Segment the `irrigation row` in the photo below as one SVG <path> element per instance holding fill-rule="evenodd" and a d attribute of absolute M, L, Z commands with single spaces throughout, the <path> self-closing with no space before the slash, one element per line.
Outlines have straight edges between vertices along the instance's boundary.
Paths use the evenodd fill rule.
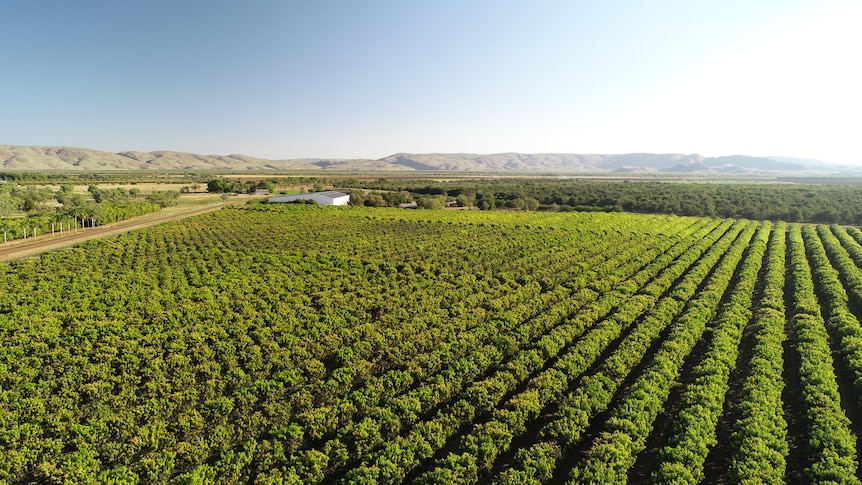
<path fill-rule="evenodd" d="M 701 337 L 707 325 L 715 315 L 721 300 L 734 275 L 735 270 L 758 224 L 750 222 L 724 255 L 702 291 L 697 292 L 687 306 L 686 311 L 677 319 L 669 335 L 653 358 L 653 362 L 635 382 L 627 396 L 614 411 L 605 425 L 605 430 L 592 445 L 584 460 L 570 471 L 570 483 L 626 483 L 629 468 L 634 464 L 637 454 L 642 451 L 652 430 L 652 425 L 659 414 L 684 361 Z"/>
<path fill-rule="evenodd" d="M 488 421 L 475 420 L 471 431 L 461 437 L 457 449 L 438 459 L 435 468 L 419 478 L 419 483 L 460 482 L 482 480 L 491 470 L 496 460 L 508 450 L 513 439 L 525 433 L 531 423 L 552 403 L 557 401 L 576 379 L 597 362 L 598 358 L 616 343 L 647 310 L 655 304 L 656 297 L 646 292 L 662 293 L 668 290 L 686 268 L 698 258 L 704 247 L 697 246 L 678 259 L 674 265 L 668 267 L 669 260 L 652 266 L 652 271 L 640 273 L 630 280 L 629 298 L 619 303 L 610 315 L 603 318 L 573 346 L 570 351 L 527 382 L 526 386 L 493 411 Z M 462 475 L 462 471 L 476 468 L 478 475 L 474 480 Z M 620 354 L 618 347 L 612 355 Z M 650 290 L 643 286 L 649 282 Z"/>
<path fill-rule="evenodd" d="M 582 439 L 596 416 L 608 407 L 618 390 L 647 355 L 652 353 L 649 349 L 662 338 L 666 328 L 696 293 L 705 277 L 711 273 L 715 265 L 737 237 L 745 224 L 737 223 L 734 231 L 728 232 L 718 241 L 711 245 L 705 253 L 691 253 L 688 258 L 682 258 L 659 279 L 643 289 L 640 294 L 654 299 L 662 297 L 638 324 L 633 331 L 601 365 L 590 374 L 582 378 L 575 389 L 560 405 L 555 419 L 543 427 L 539 433 L 544 439 L 517 454 L 512 468 L 502 473 L 496 481 L 502 483 L 542 482 L 549 480 L 565 454 L 571 457 L 571 451 Z M 696 266 L 688 269 L 696 261 Z"/>
<path fill-rule="evenodd" d="M 811 269 L 807 260 L 800 226 L 790 226 L 788 241 L 792 288 L 792 320 L 800 362 L 801 393 L 805 406 L 805 418 L 808 431 L 806 476 L 814 483 L 832 482 L 849 483 L 859 483 L 857 476 L 856 441 L 850 429 L 850 422 L 842 408 L 827 333 L 815 292 Z"/>
<path fill-rule="evenodd" d="M 419 424 L 408 434 L 391 441 L 378 451 L 363 460 L 361 466 L 351 469 L 345 480 L 374 480 L 390 483 L 400 481 L 417 466 L 447 444 L 448 440 L 465 424 L 471 422 L 477 413 L 490 411 L 504 398 L 508 390 L 517 386 L 519 373 L 511 370 L 502 370 L 482 381 L 478 381 L 465 391 L 463 398 L 442 409 L 431 419 Z M 616 292 L 609 292 L 594 303 L 586 306 L 575 317 L 559 327 L 563 340 L 553 348 L 553 352 L 559 352 L 622 301 L 626 297 Z M 707 247 L 719 235 L 725 231 L 729 223 L 725 221 L 704 240 Z M 538 363 L 546 361 L 556 355 L 545 355 Z M 533 353 L 533 349 L 526 348 L 519 352 Z"/>
<path fill-rule="evenodd" d="M 743 329 L 749 322 L 752 316 L 751 308 L 753 295 L 772 225 L 768 222 L 762 224 L 748 248 L 740 269 L 737 281 L 728 299 L 722 306 L 714 322 L 706 352 L 694 369 L 694 379 L 685 390 L 681 406 L 673 420 L 673 430 L 668 444 L 660 450 L 658 467 L 652 478 L 655 483 L 680 483 L 697 484 L 703 480 L 704 462 L 711 448 L 717 443 L 716 428 L 730 385 L 728 380 L 736 365 Z"/>
<path fill-rule="evenodd" d="M 762 295 L 754 313 L 755 331 L 752 356 L 748 364 L 748 373 L 743 382 L 740 402 L 739 419 L 733 426 L 732 443 L 733 450 L 728 469 L 728 476 L 732 483 L 762 483 L 778 485 L 784 483 L 787 452 L 787 424 L 784 417 L 781 395 L 784 389 L 784 382 L 782 377 L 785 316 L 784 294 L 785 278 L 786 224 L 779 222 L 774 227 L 768 248 Z"/>

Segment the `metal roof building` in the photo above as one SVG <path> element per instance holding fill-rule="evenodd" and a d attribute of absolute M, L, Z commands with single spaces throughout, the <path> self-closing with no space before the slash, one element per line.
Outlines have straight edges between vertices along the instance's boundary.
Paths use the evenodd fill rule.
<path fill-rule="evenodd" d="M 268 199 L 269 203 L 290 202 L 301 200 L 314 200 L 320 205 L 332 205 L 339 206 L 348 204 L 350 196 L 341 192 L 333 191 L 326 191 L 324 192 L 320 192 L 274 197 Z"/>

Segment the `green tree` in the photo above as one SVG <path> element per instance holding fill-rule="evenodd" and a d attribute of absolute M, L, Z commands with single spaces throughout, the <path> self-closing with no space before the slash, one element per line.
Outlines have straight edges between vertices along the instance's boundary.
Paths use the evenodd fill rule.
<path fill-rule="evenodd" d="M 382 195 L 378 193 L 370 193 L 367 197 L 363 205 L 374 207 L 386 207 L 386 202 Z"/>
<path fill-rule="evenodd" d="M 257 183 L 256 188 L 257 189 L 263 189 L 268 190 L 272 194 L 275 190 L 275 186 L 272 181 L 268 180 L 262 180 Z"/>
<path fill-rule="evenodd" d="M 442 209 L 445 205 L 445 198 L 442 196 L 420 196 L 417 201 L 417 207 L 423 209 Z"/>
<path fill-rule="evenodd" d="M 411 202 L 411 198 L 403 193 L 399 191 L 393 191 L 391 192 L 387 192 L 383 194 L 384 200 L 386 200 L 389 206 L 395 207 L 403 203 L 407 203 Z"/>
<path fill-rule="evenodd" d="M 482 194 L 481 198 L 477 198 L 476 205 L 480 210 L 493 210 L 496 208 L 496 204 L 494 194 L 490 193 L 485 193 L 487 194 Z"/>
<path fill-rule="evenodd" d="M 225 180 L 220 178 L 216 178 L 211 180 L 207 182 L 207 189 L 209 193 L 224 193 L 228 191 L 226 187 Z"/>
<path fill-rule="evenodd" d="M 7 217 L 15 213 L 18 207 L 18 201 L 9 194 L 0 194 L 0 217 Z"/>
<path fill-rule="evenodd" d="M 350 190 L 350 196 L 349 205 L 354 206 L 362 206 L 365 201 L 365 196 L 363 192 L 357 189 Z"/>
<path fill-rule="evenodd" d="M 174 206 L 177 205 L 180 194 L 176 191 L 154 191 L 147 197 L 147 201 L 160 205 L 162 207 Z"/>
<path fill-rule="evenodd" d="M 93 197 L 94 201 L 98 203 L 101 202 L 102 198 L 102 192 L 97 185 L 89 185 L 87 190 L 91 195 Z"/>

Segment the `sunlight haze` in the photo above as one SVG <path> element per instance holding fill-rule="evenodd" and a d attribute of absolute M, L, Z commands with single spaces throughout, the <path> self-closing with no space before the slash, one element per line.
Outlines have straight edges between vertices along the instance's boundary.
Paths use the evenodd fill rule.
<path fill-rule="evenodd" d="M 862 5 L 848 1 L 608 2 L 393 2 L 161 1 L 146 2 L 6 2 L 0 9 L 5 24 L 0 36 L 2 117 L 0 144 L 77 146 L 102 150 L 170 150 L 209 154 L 239 153 L 274 159 L 313 157 L 380 158 L 397 152 L 536 153 L 620 153 L 637 152 L 800 157 L 841 164 L 862 164 L 856 141 L 860 128 L 862 72 Z"/>

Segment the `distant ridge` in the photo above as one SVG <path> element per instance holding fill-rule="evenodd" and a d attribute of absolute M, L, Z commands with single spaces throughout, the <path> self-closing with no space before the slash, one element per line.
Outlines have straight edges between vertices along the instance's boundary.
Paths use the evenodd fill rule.
<path fill-rule="evenodd" d="M 715 157 L 704 157 L 699 155 L 634 153 L 628 154 L 574 154 L 552 153 L 529 154 L 513 153 L 486 154 L 444 153 L 421 154 L 399 153 L 375 160 L 365 159 L 318 159 L 270 160 L 243 155 L 206 155 L 169 151 L 142 152 L 132 151 L 113 153 L 82 148 L 0 145 L 0 171 L 136 171 L 140 170 L 172 172 L 215 171 L 334 171 L 352 172 L 385 171 L 417 172 L 430 171 L 459 172 L 485 172 L 626 173 L 675 173 L 756 174 L 761 173 L 826 174 L 835 172 L 860 174 L 862 170 L 831 166 L 817 160 L 782 157 L 754 157 L 742 155 Z"/>

